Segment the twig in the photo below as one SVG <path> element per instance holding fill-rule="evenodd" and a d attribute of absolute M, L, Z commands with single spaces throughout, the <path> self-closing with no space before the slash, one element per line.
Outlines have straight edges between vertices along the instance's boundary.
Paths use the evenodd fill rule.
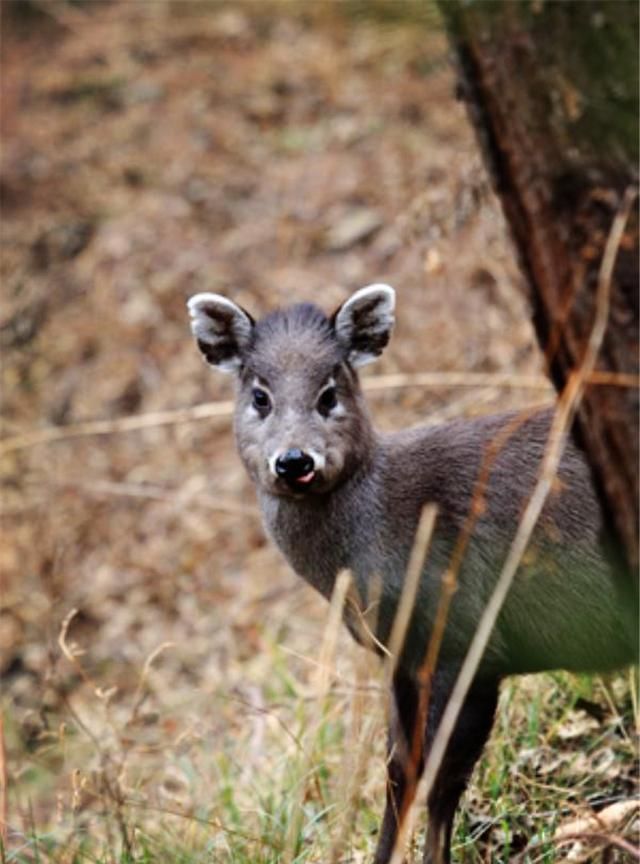
<path fill-rule="evenodd" d="M 521 519 L 508 555 L 493 592 L 482 615 L 455 685 L 438 727 L 412 807 L 403 826 L 405 838 L 410 832 L 415 818 L 417 802 L 426 801 L 435 780 L 460 711 L 467 695 L 516 572 L 552 486 L 571 425 L 589 377 L 593 371 L 605 332 L 608 319 L 612 275 L 619 246 L 636 191 L 630 187 L 626 191 L 619 209 L 613 221 L 604 251 L 597 286 L 594 322 L 581 365 L 571 373 L 560 397 L 552 423 L 539 477 Z M 390 864 L 400 864 L 404 848 L 397 842 Z"/>
<path fill-rule="evenodd" d="M 640 861 L 640 850 L 634 846 L 621 836 L 599 832 L 585 832 L 565 836 L 556 842 L 558 846 L 580 841 L 583 842 L 598 842 L 605 846 L 614 846 L 627 853 L 636 861 Z"/>

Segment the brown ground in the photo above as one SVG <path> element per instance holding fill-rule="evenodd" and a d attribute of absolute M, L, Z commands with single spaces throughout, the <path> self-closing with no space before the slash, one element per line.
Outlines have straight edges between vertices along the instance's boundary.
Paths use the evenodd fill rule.
<path fill-rule="evenodd" d="M 37 427 L 185 407 L 230 396 L 230 381 L 205 369 L 189 337 L 184 300 L 195 291 L 221 290 L 258 313 L 294 298 L 312 299 L 329 310 L 357 286 L 384 280 L 398 288 L 398 324 L 391 346 L 372 374 L 432 370 L 536 372 L 540 367 L 513 257 L 448 66 L 445 43 L 432 17 L 397 24 L 319 4 L 304 14 L 295 6 L 112 2 L 84 6 L 44 3 L 35 19 L 14 23 L 4 37 L 4 111 L 2 276 L 3 436 L 14 436 Z M 144 431 L 74 438 L 4 454 L 1 666 L 9 715 L 9 765 L 18 782 L 11 803 L 15 825 L 24 829 L 30 800 L 36 825 L 69 807 L 84 767 L 61 759 L 54 745 L 77 721 L 108 737 L 102 689 L 114 688 L 109 709 L 137 743 L 136 722 L 159 751 L 195 735 L 210 741 L 245 729 L 265 701 L 274 713 L 287 675 L 304 691 L 314 656 L 325 624 L 326 606 L 292 576 L 262 535 L 251 488 L 235 454 L 228 420 L 153 427 Z M 496 389 L 427 391 L 413 388 L 370 396 L 375 418 L 387 428 L 541 398 Z M 80 662 L 93 683 L 82 682 L 79 666 L 64 658 L 57 640 L 62 624 L 71 609 L 78 609 L 67 636 L 86 652 Z M 152 652 L 169 641 L 148 671 L 144 704 L 134 710 L 140 673 Z M 279 680 L 268 681 L 276 643 L 288 646 Z M 145 777 L 168 783 L 161 757 L 155 756 Z"/>

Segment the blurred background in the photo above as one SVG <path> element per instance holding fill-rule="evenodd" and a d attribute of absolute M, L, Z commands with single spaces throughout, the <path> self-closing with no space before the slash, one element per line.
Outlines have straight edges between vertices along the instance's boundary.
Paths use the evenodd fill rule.
<path fill-rule="evenodd" d="M 328 861 L 345 788 L 358 776 L 342 861 L 367 861 L 384 796 L 384 704 L 375 667 L 342 632 L 336 639 L 332 684 L 319 709 L 318 648 L 325 637 L 327 606 L 293 576 L 263 534 L 252 490 L 235 453 L 229 417 L 162 423 L 156 413 L 232 398 L 231 381 L 205 368 L 190 338 L 184 300 L 195 291 L 222 291 L 257 315 L 295 299 L 314 301 L 328 311 L 361 285 L 385 280 L 398 291 L 397 326 L 389 349 L 366 377 L 426 372 L 487 373 L 540 376 L 542 369 L 514 256 L 455 86 L 446 40 L 433 5 L 423 2 L 94 2 L 22 1 L 2 4 L 2 307 L 0 319 L 3 407 L 0 660 L 9 788 L 7 812 L 9 861 Z M 506 861 L 539 832 L 538 860 L 556 860 L 543 844 L 559 813 L 633 788 L 633 748 L 620 752 L 621 706 L 629 703 L 627 678 L 605 685 L 555 675 L 506 687 L 497 730 L 461 819 L 458 841 L 469 861 Z M 387 429 L 545 401 L 550 390 L 501 386 L 488 376 L 479 387 L 379 387 L 369 397 L 375 421 Z M 35 429 L 105 420 L 101 435 L 78 434 L 43 443 L 28 438 Z M 378 755 L 368 764 L 344 762 L 355 738 Z M 152 415 L 144 429 L 123 431 L 116 421 L 130 415 Z M 549 801 L 545 778 L 552 752 L 558 797 Z"/>

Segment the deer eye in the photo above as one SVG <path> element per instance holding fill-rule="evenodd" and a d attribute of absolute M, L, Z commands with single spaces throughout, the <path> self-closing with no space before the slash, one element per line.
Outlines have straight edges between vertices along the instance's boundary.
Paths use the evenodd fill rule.
<path fill-rule="evenodd" d="M 321 394 L 318 400 L 317 406 L 318 412 L 325 416 L 329 414 L 337 405 L 337 392 L 335 386 L 328 386 Z"/>
<path fill-rule="evenodd" d="M 271 408 L 271 402 L 269 394 L 264 390 L 255 386 L 252 390 L 252 404 L 261 416 L 266 416 L 269 412 Z"/>

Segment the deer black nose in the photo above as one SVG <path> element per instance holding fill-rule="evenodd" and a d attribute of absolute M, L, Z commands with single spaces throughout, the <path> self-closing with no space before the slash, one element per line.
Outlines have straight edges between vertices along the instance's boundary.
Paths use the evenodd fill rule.
<path fill-rule="evenodd" d="M 293 448 L 288 450 L 277 458 L 275 464 L 275 469 L 278 476 L 288 481 L 295 481 L 307 476 L 314 470 L 314 460 L 310 455 L 297 448 Z"/>

